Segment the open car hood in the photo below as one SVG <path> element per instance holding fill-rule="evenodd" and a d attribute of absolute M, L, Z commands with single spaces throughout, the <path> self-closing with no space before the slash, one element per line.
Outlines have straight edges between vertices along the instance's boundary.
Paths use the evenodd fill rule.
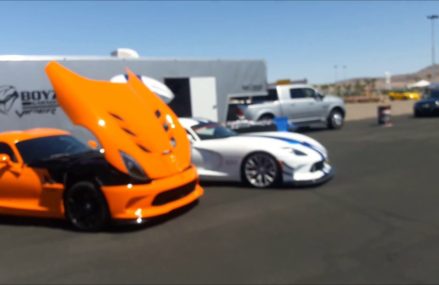
<path fill-rule="evenodd" d="M 121 151 L 135 159 L 142 167 L 149 178 L 155 179 L 176 174 L 190 166 L 190 145 L 185 130 L 180 124 L 175 114 L 161 99 L 147 88 L 132 71 L 127 70 L 128 80 L 126 84 L 92 80 L 82 77 L 55 62 L 50 62 L 46 68 L 46 72 L 55 90 L 58 103 L 74 124 L 84 127 L 93 133 L 106 152 L 104 154 L 107 161 L 122 172 L 129 174 L 121 155 Z"/>

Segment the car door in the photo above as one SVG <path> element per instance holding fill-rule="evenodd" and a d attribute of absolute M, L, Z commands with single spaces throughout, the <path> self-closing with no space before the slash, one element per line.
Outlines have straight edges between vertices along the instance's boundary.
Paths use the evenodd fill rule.
<path fill-rule="evenodd" d="M 10 158 L 10 163 L 0 163 L 0 207 L 14 211 L 14 209 L 18 211 L 23 210 L 37 210 L 41 209 L 40 202 L 41 201 L 42 183 L 39 174 L 33 169 L 23 164 L 17 152 L 6 142 L 0 142 L 0 154 L 7 154 Z"/>
<path fill-rule="evenodd" d="M 199 151 L 196 147 L 197 141 L 198 140 L 195 135 L 190 131 L 187 129 L 185 129 L 189 140 L 191 145 L 191 162 L 198 168 L 204 168 L 203 161 L 203 159 L 200 152 Z"/>
<path fill-rule="evenodd" d="M 306 94 L 306 98 L 309 98 L 307 107 L 306 107 L 310 120 L 318 120 L 322 118 L 322 115 L 326 114 L 325 113 L 325 108 L 324 104 L 322 100 L 323 96 L 321 95 L 313 89 L 311 88 L 304 88 L 303 92 L 307 93 Z"/>
<path fill-rule="evenodd" d="M 321 101 L 318 97 L 315 91 L 311 88 L 305 88 L 291 88 L 289 93 L 290 97 L 287 101 L 287 103 L 284 107 L 287 111 L 289 118 L 296 122 L 314 121 L 319 120 L 320 115 L 322 107 Z"/>

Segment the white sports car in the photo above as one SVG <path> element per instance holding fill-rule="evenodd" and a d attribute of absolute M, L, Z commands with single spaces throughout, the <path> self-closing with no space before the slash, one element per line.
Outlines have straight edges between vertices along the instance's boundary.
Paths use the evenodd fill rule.
<path fill-rule="evenodd" d="M 265 132 L 238 134 L 219 124 L 208 120 L 188 118 L 179 118 L 180 122 L 186 130 L 192 143 L 192 161 L 197 167 L 200 179 L 204 181 L 242 181 L 259 188 L 271 187 L 281 183 L 291 183 L 297 185 L 310 185 L 323 183 L 333 177 L 333 170 L 329 163 L 326 149 L 319 143 L 313 139 L 301 134 L 286 132 Z"/>

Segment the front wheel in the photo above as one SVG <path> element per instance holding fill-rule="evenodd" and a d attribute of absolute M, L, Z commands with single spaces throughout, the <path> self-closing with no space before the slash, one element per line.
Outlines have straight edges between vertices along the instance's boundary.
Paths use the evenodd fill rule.
<path fill-rule="evenodd" d="M 328 128 L 333 129 L 339 129 L 343 126 L 344 122 L 344 117 L 341 111 L 336 109 L 334 110 L 332 110 L 329 115 L 327 120 L 327 124 Z"/>
<path fill-rule="evenodd" d="M 242 177 L 243 181 L 252 186 L 258 188 L 265 188 L 275 186 L 279 183 L 281 179 L 280 168 L 278 163 L 275 158 L 270 155 L 266 153 L 258 152 L 250 155 L 245 159 L 242 165 Z"/>
<path fill-rule="evenodd" d="M 97 231 L 101 230 L 107 226 L 110 220 L 110 216 L 105 198 L 100 190 L 91 182 L 78 182 L 67 189 L 64 195 L 64 206 L 66 219 L 77 229 L 83 231 Z"/>

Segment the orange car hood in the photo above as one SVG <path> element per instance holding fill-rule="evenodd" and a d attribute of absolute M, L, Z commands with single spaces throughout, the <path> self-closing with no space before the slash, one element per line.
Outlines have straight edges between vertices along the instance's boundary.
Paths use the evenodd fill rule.
<path fill-rule="evenodd" d="M 50 62 L 46 68 L 46 72 L 55 90 L 59 104 L 73 123 L 84 127 L 93 133 L 105 150 L 104 154 L 107 161 L 124 173 L 128 173 L 120 153 L 122 151 L 134 158 L 143 168 L 149 177 L 153 179 L 164 177 L 178 173 L 190 166 L 190 144 L 184 129 L 171 109 L 139 80 L 135 74 L 128 70 L 128 83 L 114 83 L 103 81 L 92 80 L 79 76 L 56 62 Z"/>

